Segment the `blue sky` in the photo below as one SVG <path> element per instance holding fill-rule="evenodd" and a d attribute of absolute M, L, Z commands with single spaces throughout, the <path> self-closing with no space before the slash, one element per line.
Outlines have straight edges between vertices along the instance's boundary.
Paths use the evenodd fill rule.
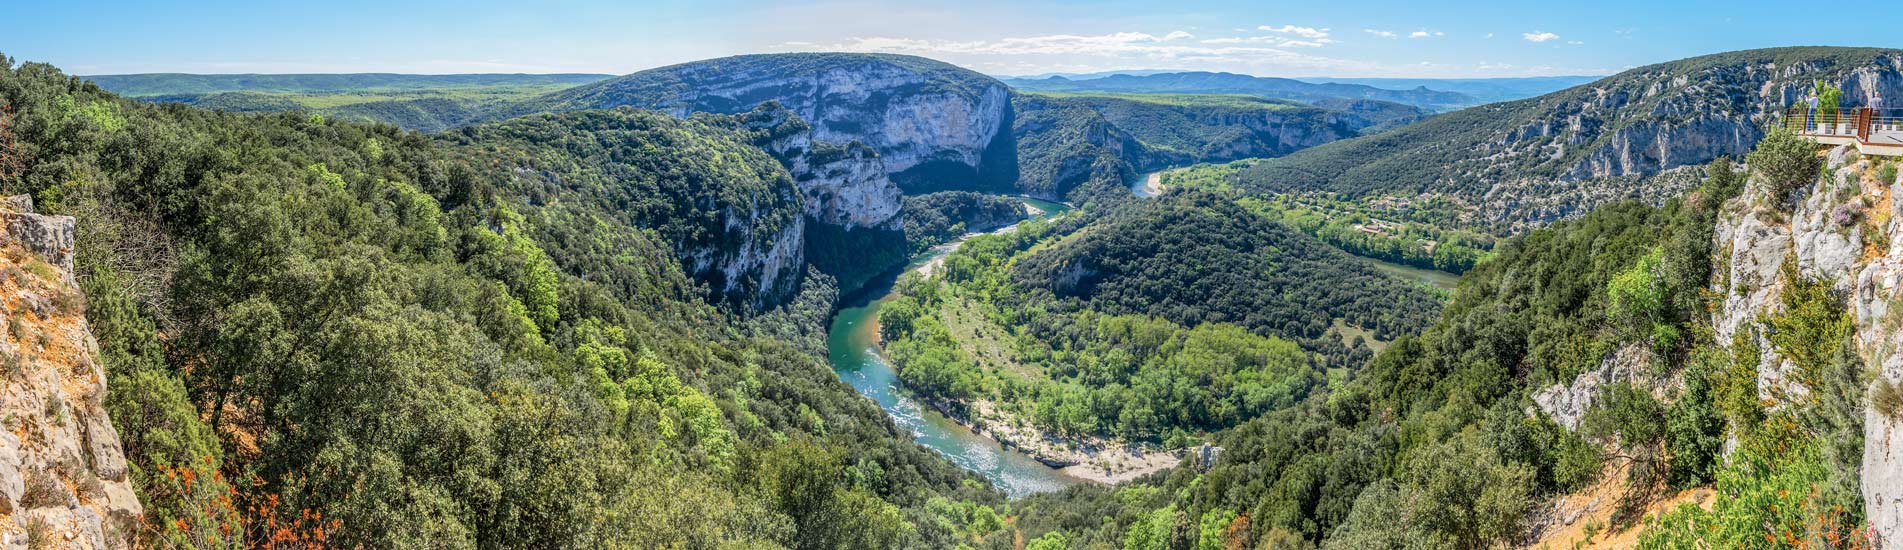
<path fill-rule="evenodd" d="M 1220 70 L 1268 76 L 1451 77 L 1606 74 L 1635 66 L 1730 50 L 1789 45 L 1903 46 L 1903 11 L 1865 18 L 1834 10 L 1827 25 L 1794 24 L 1793 13 L 1814 13 L 1805 2 L 1627 1 L 1575 2 L 1410 2 L 1315 0 L 1306 2 L 940 1 L 910 2 L 491 0 L 417 2 L 337 0 L 321 2 L 1 0 L 0 52 L 21 60 L 50 62 L 78 75 L 147 72 L 241 73 L 246 72 L 596 72 L 620 74 L 679 62 L 744 53 L 799 51 L 876 51 L 925 55 L 996 75 L 1140 69 Z"/>

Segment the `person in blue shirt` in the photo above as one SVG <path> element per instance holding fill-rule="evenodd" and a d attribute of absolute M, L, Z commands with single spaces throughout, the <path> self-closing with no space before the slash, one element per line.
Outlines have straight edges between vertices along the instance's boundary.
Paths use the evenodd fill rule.
<path fill-rule="evenodd" d="M 1806 121 L 1806 129 L 1809 130 L 1815 126 L 1815 116 L 1819 103 L 1819 99 L 1814 89 L 1809 94 L 1805 101 L 1808 107 Z"/>

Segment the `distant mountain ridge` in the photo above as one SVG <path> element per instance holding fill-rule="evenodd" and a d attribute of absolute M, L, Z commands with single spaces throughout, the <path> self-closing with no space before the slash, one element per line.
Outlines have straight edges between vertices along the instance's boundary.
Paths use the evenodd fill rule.
<path fill-rule="evenodd" d="M 239 92 L 309 93 L 314 92 L 423 90 L 450 87 L 468 87 L 510 85 L 577 85 L 611 78 L 615 75 L 576 73 L 537 74 L 478 73 L 437 75 L 384 73 L 237 74 L 140 73 L 134 74 L 81 76 L 109 91 L 128 97 Z"/>
<path fill-rule="evenodd" d="M 1485 105 L 1438 116 L 1382 134 L 1328 144 L 1257 164 L 1234 177 L 1242 187 L 1271 192 L 1326 192 L 1356 197 L 1440 195 L 1462 202 L 1472 225 L 1509 233 L 1581 214 L 1595 206 L 1628 198 L 1659 202 L 1677 195 L 1697 179 L 1695 174 L 1677 178 L 1681 168 L 1699 166 L 1725 154 L 1738 159 L 1764 135 L 1763 127 L 1779 108 L 1794 103 L 1819 80 L 1842 87 L 1846 105 L 1856 105 L 1874 89 L 1896 98 L 1903 93 L 1903 50 L 1870 48 L 1800 47 L 1726 52 L 1637 68 L 1587 84 L 1529 99 Z"/>
<path fill-rule="evenodd" d="M 1439 91 L 1418 87 L 1406 90 L 1392 90 L 1357 84 L 1312 83 L 1288 78 L 1260 77 L 1240 74 L 1216 72 L 1180 72 L 1143 75 L 1120 74 L 1098 78 L 1075 80 L 1059 76 L 1042 79 L 1008 79 L 1003 82 L 1015 88 L 1038 91 L 1155 93 L 1243 94 L 1308 102 L 1335 99 L 1366 99 L 1388 101 L 1437 110 L 1442 110 L 1479 103 L 1476 98 L 1462 93 Z"/>
<path fill-rule="evenodd" d="M 1410 89 L 1418 87 L 1465 94 L 1485 103 L 1514 100 L 1541 95 L 1598 80 L 1604 76 L 1543 76 L 1539 77 L 1452 78 L 1357 78 L 1301 77 L 1296 80 L 1320 84 L 1331 83 L 1364 85 L 1387 89 Z"/>

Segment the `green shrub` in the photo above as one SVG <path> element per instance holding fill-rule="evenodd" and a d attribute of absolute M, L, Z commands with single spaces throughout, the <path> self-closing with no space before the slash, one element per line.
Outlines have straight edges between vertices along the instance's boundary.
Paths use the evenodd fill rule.
<path fill-rule="evenodd" d="M 1778 207 L 1782 207 L 1791 192 L 1814 181 L 1824 165 L 1816 155 L 1817 145 L 1786 130 L 1773 127 L 1746 158 L 1751 170 L 1759 175 L 1768 186 Z"/>
<path fill-rule="evenodd" d="M 1886 379 L 1880 378 L 1874 383 L 1871 394 L 1870 407 L 1889 418 L 1896 419 L 1903 416 L 1903 388 L 1899 388 L 1898 385 Z"/>

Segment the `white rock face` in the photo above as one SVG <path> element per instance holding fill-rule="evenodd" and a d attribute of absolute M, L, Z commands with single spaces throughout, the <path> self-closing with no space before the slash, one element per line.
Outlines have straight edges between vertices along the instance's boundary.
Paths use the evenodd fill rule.
<path fill-rule="evenodd" d="M 977 169 L 984 152 L 1001 128 L 1009 101 L 1009 91 L 1001 84 L 986 88 L 977 101 L 952 93 L 909 94 L 894 98 L 885 108 L 878 131 L 865 135 L 852 129 L 862 125 L 864 115 L 847 108 L 837 113 L 824 113 L 828 118 L 815 120 L 816 138 L 830 141 L 842 142 L 858 139 L 879 150 L 888 170 L 894 173 L 902 172 L 928 161 L 941 160 L 952 161 Z M 916 85 L 920 82 L 904 82 L 908 85 Z"/>
<path fill-rule="evenodd" d="M 861 142 L 877 151 L 887 172 L 894 175 L 933 161 L 953 162 L 975 171 L 1010 117 L 1010 90 L 1000 82 L 977 73 L 927 59 L 902 56 L 847 54 L 769 54 L 731 57 L 660 68 L 555 94 L 565 107 L 600 108 L 626 105 L 660 110 L 682 117 L 699 112 L 734 114 L 746 112 L 767 101 L 776 101 L 812 125 L 811 139 L 838 144 Z"/>
<path fill-rule="evenodd" d="M 736 249 L 699 248 L 681 251 L 691 272 L 695 274 L 717 269 L 722 275 L 718 291 L 729 296 L 747 296 L 753 307 L 763 307 L 795 292 L 804 268 L 804 217 L 797 217 L 771 235 L 764 235 L 758 219 L 765 213 L 759 208 L 743 211 L 736 207 L 729 206 L 721 211 L 727 229 L 741 245 Z"/>
<path fill-rule="evenodd" d="M 82 311 L 75 308 L 79 288 L 70 271 L 74 220 L 66 216 L 44 216 L 18 210 L 30 209 L 31 203 L 10 200 L 0 204 L 0 273 L 17 273 L 11 276 L 0 275 L 0 308 L 11 322 L 0 325 L 0 417 L 6 424 L 0 432 L 0 536 L 12 543 L 6 547 L 128 548 L 144 510 L 132 490 L 120 439 L 103 407 L 107 384 L 97 345 Z M 25 265 L 42 261 L 58 267 L 50 280 Z"/>
<path fill-rule="evenodd" d="M 1649 378 L 1650 353 L 1639 345 L 1628 344 L 1603 359 L 1599 367 L 1581 374 L 1568 384 L 1556 384 L 1538 391 L 1532 396 L 1536 406 L 1560 425 L 1569 430 L 1577 430 L 1586 413 L 1590 410 L 1605 387 L 1621 382 L 1640 384 Z"/>
<path fill-rule="evenodd" d="M 1831 151 L 1826 177 L 1797 193 L 1796 207 L 1787 217 L 1754 205 L 1767 203 L 1766 191 L 1756 186 L 1728 204 L 1714 235 L 1719 264 L 1715 291 L 1723 293 L 1723 305 L 1715 310 L 1713 320 L 1720 344 L 1730 344 L 1733 335 L 1751 326 L 1757 317 L 1774 309 L 1783 285 L 1778 273 L 1785 260 L 1794 261 L 1805 276 L 1831 280 L 1846 297 L 1854 320 L 1858 349 L 1880 376 L 1894 383 L 1903 381 L 1903 332 L 1889 307 L 1903 295 L 1903 225 L 1896 220 L 1903 214 L 1894 198 L 1903 197 L 1903 187 L 1892 181 L 1877 181 L 1870 160 L 1860 159 L 1846 147 Z M 1898 421 L 1882 411 L 1866 408 L 1861 473 L 1867 520 L 1884 548 L 1894 548 L 1903 538 L 1903 440 Z M 1801 398 L 1807 390 L 1791 379 L 1793 365 L 1777 356 L 1760 333 L 1758 337 L 1762 355 L 1758 372 L 1761 397 L 1778 401 Z M 1862 232 L 1870 228 L 1860 221 L 1845 224 L 1842 212 L 1861 211 L 1857 219 L 1887 219 L 1876 229 L 1889 237 L 1889 250 L 1864 250 Z M 1864 207 L 1866 199 L 1875 206 Z"/>
<path fill-rule="evenodd" d="M 764 147 L 783 161 L 801 190 L 803 212 L 816 221 L 848 228 L 867 227 L 895 229 L 901 224 L 902 193 L 889 177 L 882 158 L 873 150 L 860 144 L 842 145 L 815 142 L 811 132 L 800 132 L 767 142 Z M 776 115 L 787 111 L 766 114 L 769 119 L 754 123 L 777 125 L 785 120 Z M 825 153 L 815 152 L 815 147 L 830 149 Z"/>

